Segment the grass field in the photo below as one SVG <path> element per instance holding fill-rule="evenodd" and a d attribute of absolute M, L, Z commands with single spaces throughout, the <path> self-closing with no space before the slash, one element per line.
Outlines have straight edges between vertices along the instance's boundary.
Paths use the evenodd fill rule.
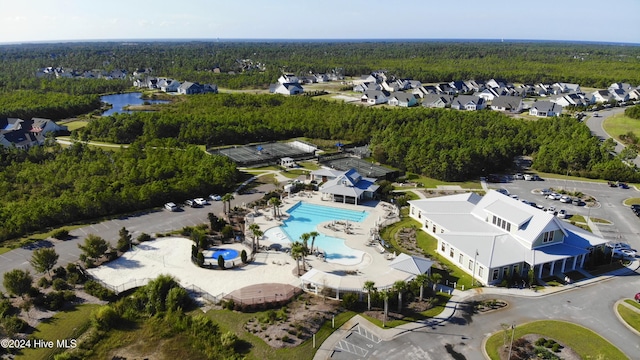
<path fill-rule="evenodd" d="M 88 121 L 82 120 L 75 120 L 62 124 L 65 126 L 67 126 L 68 130 L 71 131 L 76 130 L 85 126 L 88 124 Z"/>
<path fill-rule="evenodd" d="M 640 198 L 630 198 L 628 199 L 627 199 L 622 203 L 626 206 L 630 206 L 636 204 L 636 205 L 640 205 Z"/>
<path fill-rule="evenodd" d="M 628 117 L 623 114 L 612 116 L 603 121 L 603 126 L 604 130 L 611 136 L 620 141 L 620 135 L 623 135 L 632 132 L 637 136 L 640 136 L 640 120 L 633 119 Z"/>
<path fill-rule="evenodd" d="M 44 321 L 39 325 L 31 336 L 31 338 L 53 341 L 55 344 L 57 340 L 71 339 L 77 339 L 90 325 L 90 313 L 100 305 L 87 304 L 77 306 L 72 310 L 61 312 L 49 319 Z M 32 349 L 24 350 L 22 355 L 15 358 L 27 360 L 34 359 L 45 359 L 52 358 L 52 355 L 61 351 L 56 346 L 52 349 Z"/>
<path fill-rule="evenodd" d="M 586 328 L 567 322 L 549 320 L 551 321 L 538 321 L 516 326 L 515 335 L 516 339 L 528 334 L 538 334 L 547 338 L 551 338 L 562 343 L 571 348 L 583 359 L 628 359 L 627 356 L 609 342 L 594 332 Z M 499 331 L 492 335 L 486 342 L 486 350 L 490 359 L 499 360 L 498 350 L 503 344 L 503 332 Z"/>
<path fill-rule="evenodd" d="M 400 320 L 393 320 L 385 322 L 385 328 L 392 328 L 403 325 L 408 323 L 413 322 L 429 319 L 434 317 L 442 313 L 448 302 L 451 297 L 450 295 L 443 293 L 438 293 L 436 296 L 439 304 L 430 309 L 420 313 L 406 316 Z M 381 328 L 383 328 L 383 322 L 375 318 L 362 314 L 362 316 L 372 323 Z"/>
<path fill-rule="evenodd" d="M 640 303 L 639 303 L 636 301 L 629 299 L 625 300 L 626 303 L 631 305 L 639 309 L 640 311 Z"/>
<path fill-rule="evenodd" d="M 640 331 L 640 311 L 635 311 L 620 303 L 617 307 L 618 312 L 622 318 L 626 323 L 637 331 Z"/>

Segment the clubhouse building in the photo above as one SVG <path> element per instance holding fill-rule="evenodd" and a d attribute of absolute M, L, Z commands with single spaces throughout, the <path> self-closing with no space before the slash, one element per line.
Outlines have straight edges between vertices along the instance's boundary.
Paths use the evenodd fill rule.
<path fill-rule="evenodd" d="M 564 273 L 583 267 L 586 260 L 596 247 L 603 247 L 607 241 L 600 237 L 564 221 L 553 215 L 495 191 L 491 190 L 484 197 L 474 193 L 467 193 L 428 199 L 410 201 L 410 216 L 422 224 L 422 230 L 437 238 L 437 252 L 463 270 L 473 276 L 475 280 L 488 285 L 498 284 L 516 274 L 525 279 L 532 268 L 537 279 L 555 275 L 564 278 Z"/>

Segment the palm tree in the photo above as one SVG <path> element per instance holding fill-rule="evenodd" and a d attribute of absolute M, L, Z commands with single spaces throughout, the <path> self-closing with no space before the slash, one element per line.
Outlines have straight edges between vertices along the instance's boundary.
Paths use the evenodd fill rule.
<path fill-rule="evenodd" d="M 300 272 L 299 265 L 300 259 L 304 257 L 304 253 L 305 253 L 303 244 L 299 242 L 294 242 L 291 247 L 291 255 L 296 261 L 297 268 L 297 272 L 298 276 L 300 276 Z"/>
<path fill-rule="evenodd" d="M 258 224 L 254 223 L 250 224 L 252 225 L 249 225 L 248 229 L 251 233 L 253 241 L 252 243 L 252 247 L 254 254 L 259 246 L 258 242 L 260 237 L 265 234 L 261 231 L 261 230 Z"/>
<path fill-rule="evenodd" d="M 429 280 L 429 276 L 424 273 L 420 273 L 422 274 L 417 275 L 414 280 L 420 287 L 419 301 L 422 302 L 423 298 L 424 288 L 425 283 Z"/>
<path fill-rule="evenodd" d="M 320 235 L 317 231 L 312 231 L 308 234 L 312 237 L 311 248 L 311 253 L 313 253 L 314 249 L 314 245 L 316 237 Z"/>
<path fill-rule="evenodd" d="M 281 203 L 280 199 L 276 197 L 271 197 L 273 198 L 269 199 L 269 204 L 273 206 L 273 213 L 275 218 L 279 218 L 279 207 L 281 204 Z"/>
<path fill-rule="evenodd" d="M 309 253 L 308 242 L 311 237 L 310 233 L 304 233 L 300 235 L 300 239 L 301 239 L 305 249 L 305 251 L 307 254 Z"/>
<path fill-rule="evenodd" d="M 375 282 L 369 280 L 364 283 L 364 287 L 363 288 L 367 293 L 368 307 L 368 311 L 372 310 L 371 309 L 371 293 L 375 291 L 376 291 L 375 284 Z"/>
<path fill-rule="evenodd" d="M 388 306 L 389 294 L 389 290 L 387 289 L 380 291 L 381 296 L 384 302 L 384 312 L 383 323 L 383 327 L 385 327 L 388 314 Z"/>
<path fill-rule="evenodd" d="M 402 296 L 403 292 L 407 289 L 407 284 L 405 281 L 399 280 L 393 284 L 393 290 L 398 292 L 398 313 L 401 313 L 402 307 Z"/>
<path fill-rule="evenodd" d="M 433 291 L 436 292 L 437 285 L 442 279 L 442 275 L 438 273 L 432 273 L 429 278 L 429 281 L 432 283 Z"/>
<path fill-rule="evenodd" d="M 222 198 L 221 200 L 223 201 L 224 211 L 226 215 L 230 215 L 229 214 L 231 210 L 231 200 L 235 199 L 234 198 L 233 194 L 229 193 L 226 193 Z"/>

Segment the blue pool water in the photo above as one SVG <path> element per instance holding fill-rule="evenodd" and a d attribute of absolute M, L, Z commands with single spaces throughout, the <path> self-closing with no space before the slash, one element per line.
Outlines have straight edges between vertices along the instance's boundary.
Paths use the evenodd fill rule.
<path fill-rule="evenodd" d="M 209 257 L 213 259 L 218 259 L 219 256 L 222 255 L 225 261 L 230 260 L 232 260 L 238 257 L 238 253 L 236 250 L 232 249 L 214 248 L 212 253 Z"/>
<path fill-rule="evenodd" d="M 347 221 L 353 223 L 358 223 L 367 218 L 370 212 L 337 208 L 300 202 L 285 211 L 291 216 L 283 222 L 281 228 L 292 241 L 300 241 L 300 236 L 304 233 L 313 231 L 317 231 L 317 225 L 324 222 L 336 220 L 337 221 Z M 346 246 L 343 239 L 328 236 L 321 234 L 315 239 L 314 248 L 319 248 L 325 252 L 327 261 L 337 262 L 341 264 L 350 265 L 360 263 L 363 253 L 362 251 L 352 249 Z M 311 247 L 311 238 L 308 244 Z"/>

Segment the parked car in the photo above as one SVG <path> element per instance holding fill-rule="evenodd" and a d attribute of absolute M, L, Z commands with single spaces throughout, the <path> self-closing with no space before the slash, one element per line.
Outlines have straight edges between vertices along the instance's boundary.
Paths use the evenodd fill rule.
<path fill-rule="evenodd" d="M 566 211 L 564 210 L 560 210 L 557 214 L 556 216 L 559 218 L 565 219 L 568 215 Z"/>
<path fill-rule="evenodd" d="M 617 187 L 617 184 L 614 182 L 608 181 L 607 183 L 609 187 Z"/>
<path fill-rule="evenodd" d="M 551 207 L 548 207 L 545 211 L 550 214 L 554 215 L 556 211 L 556 208 L 553 206 L 549 206 Z"/>
<path fill-rule="evenodd" d="M 504 195 L 509 195 L 509 191 L 507 189 L 503 188 L 500 188 L 496 190 L 498 192 Z"/>
<path fill-rule="evenodd" d="M 579 206 L 583 203 L 582 202 L 579 198 L 573 198 L 571 201 L 572 204 L 578 206 Z"/>
<path fill-rule="evenodd" d="M 640 303 L 640 292 L 638 293 L 636 293 L 634 299 L 638 302 Z"/>
<path fill-rule="evenodd" d="M 600 116 L 599 113 L 595 112 L 597 113 L 593 113 L 593 117 L 599 117 Z"/>
<path fill-rule="evenodd" d="M 547 196 L 553 193 L 552 192 L 550 189 L 542 189 L 541 192 L 542 195 Z"/>
<path fill-rule="evenodd" d="M 175 203 L 171 202 L 167 202 L 169 203 L 164 204 L 164 208 L 172 212 L 178 211 L 179 208 L 178 207 Z"/>
<path fill-rule="evenodd" d="M 532 178 L 533 181 L 543 181 L 543 179 L 537 175 L 533 175 Z"/>
<path fill-rule="evenodd" d="M 618 182 L 618 187 L 624 189 L 629 189 L 629 187 L 626 183 L 620 182 L 619 184 Z"/>
<path fill-rule="evenodd" d="M 533 176 L 529 174 L 525 174 L 524 176 L 524 180 L 528 181 L 532 181 L 533 180 Z"/>
<path fill-rule="evenodd" d="M 216 194 L 211 194 L 209 197 L 210 200 L 217 201 L 221 201 L 221 196 Z"/>
<path fill-rule="evenodd" d="M 517 180 L 523 180 L 524 178 L 523 174 L 519 173 L 517 173 L 514 175 L 514 179 Z"/>
<path fill-rule="evenodd" d="M 632 258 L 636 256 L 636 251 L 631 249 L 614 249 L 613 252 L 613 256 L 615 257 L 628 258 Z"/>
<path fill-rule="evenodd" d="M 206 199 L 202 198 L 198 198 L 194 199 L 194 202 L 199 205 L 204 206 L 204 205 L 208 205 L 209 203 Z"/>
<path fill-rule="evenodd" d="M 572 199 L 568 196 L 564 195 L 563 197 L 562 195 L 559 201 L 563 203 L 571 203 L 572 201 Z"/>
<path fill-rule="evenodd" d="M 610 243 L 606 243 L 606 246 L 612 249 L 631 249 L 631 247 L 629 244 L 621 242 L 608 242 Z"/>
<path fill-rule="evenodd" d="M 509 196 L 514 199 L 517 200 L 519 199 L 519 196 L 515 194 L 510 194 Z"/>
<path fill-rule="evenodd" d="M 560 194 L 556 193 L 552 193 L 548 195 L 547 198 L 553 200 L 557 200 L 561 199 L 562 196 Z"/>
<path fill-rule="evenodd" d="M 194 208 L 201 207 L 196 201 L 192 199 L 189 199 L 185 201 L 185 205 Z"/>

